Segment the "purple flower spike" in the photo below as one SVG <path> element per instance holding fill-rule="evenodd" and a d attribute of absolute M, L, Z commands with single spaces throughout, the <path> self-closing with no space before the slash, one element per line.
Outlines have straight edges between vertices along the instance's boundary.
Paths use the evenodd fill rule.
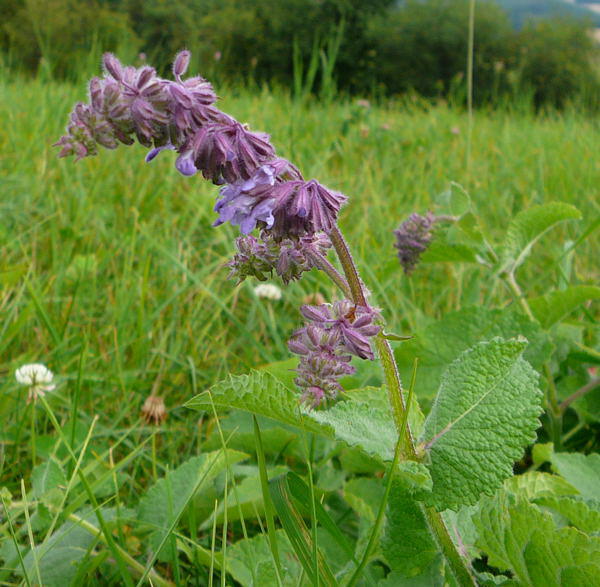
<path fill-rule="evenodd" d="M 281 237 L 292 235 L 310 234 L 322 231 L 326 233 L 330 232 L 337 220 L 338 213 L 341 206 L 347 199 L 342 193 L 330 191 L 315 180 L 305 181 L 288 181 L 277 186 L 276 193 L 278 204 L 275 213 L 276 222 L 273 231 L 274 235 Z"/>
<path fill-rule="evenodd" d="M 395 230 L 396 242 L 394 246 L 398 249 L 398 257 L 406 275 L 408 275 L 415 269 L 419 262 L 421 254 L 426 251 L 433 237 L 431 230 L 436 218 L 430 211 L 424 216 L 414 213 Z"/>
<path fill-rule="evenodd" d="M 270 229 L 273 225 L 275 220 L 273 213 L 279 203 L 277 199 L 277 192 L 274 187 L 280 175 L 296 177 L 300 173 L 290 163 L 283 159 L 277 159 L 267 164 L 262 166 L 248 179 L 235 182 L 221 189 L 221 198 L 216 204 L 214 210 L 219 213 L 219 219 L 214 223 L 215 227 L 228 221 L 235 225 L 239 225 L 243 234 L 247 234 L 253 230 L 260 221 L 264 228 Z"/>
<path fill-rule="evenodd" d="M 249 276 L 253 276 L 262 281 L 271 277 L 274 271 L 281 277 L 286 286 L 290 281 L 299 279 L 304 271 L 308 271 L 313 268 L 316 255 L 323 256 L 327 254 L 327 249 L 331 247 L 331 243 L 327 237 L 321 233 L 309 236 L 305 236 L 297 240 L 287 239 L 276 241 L 267 231 L 263 231 L 260 240 L 251 235 L 240 237 L 236 240 L 238 252 L 228 264 L 231 270 L 229 278 L 237 278 L 239 283 Z"/>
<path fill-rule="evenodd" d="M 354 372 L 354 368 L 350 363 L 351 355 L 372 360 L 374 356 L 370 346 L 369 338 L 377 334 L 381 328 L 372 322 L 378 317 L 378 311 L 370 307 L 356 306 L 347 299 L 330 304 L 323 304 L 319 306 L 303 306 L 300 311 L 310 324 L 295 332 L 288 344 L 291 351 L 300 356 L 300 362 L 297 370 L 298 376 L 294 381 L 304 391 L 302 399 L 314 407 L 327 399 L 333 399 L 341 389 L 338 378 Z"/>
<path fill-rule="evenodd" d="M 369 339 L 378 333 L 381 328 L 372 322 L 379 317 L 379 312 L 371 307 L 359 306 L 354 304 L 348 300 L 336 301 L 333 305 L 325 304 L 318 306 L 310 306 L 306 305 L 301 307 L 301 312 L 306 319 L 323 328 L 327 328 L 338 335 L 343 342 L 344 349 L 348 352 L 363 359 L 373 360 L 374 358 Z"/>

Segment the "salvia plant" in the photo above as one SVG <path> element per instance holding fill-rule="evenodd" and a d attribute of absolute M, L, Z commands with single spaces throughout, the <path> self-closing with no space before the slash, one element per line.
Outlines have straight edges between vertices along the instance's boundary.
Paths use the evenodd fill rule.
<path fill-rule="evenodd" d="M 90 81 L 88 102 L 75 105 L 65 134 L 57 143 L 61 155 L 80 159 L 136 141 L 146 147 L 148 165 L 158 156 L 174 156 L 176 169 L 185 176 L 199 175 L 218 186 L 214 226 L 229 223 L 240 228 L 232 258 L 223 270 L 233 281 L 280 279 L 284 286 L 315 269 L 328 277 L 340 293 L 332 303 L 307 303 L 299 309 L 297 330 L 289 333 L 288 347 L 295 359 L 224 379 L 188 401 L 187 406 L 213 417 L 219 441 L 154 483 L 141 499 L 136 513 L 98 504 L 96 484 L 90 485 L 71 450 L 70 481 L 54 457 L 33 469 L 34 497 L 45 506 L 36 523 L 47 530 L 41 544 L 2 553 L 20 575 L 43 584 L 83 583 L 76 567 L 86 554 L 101 548 L 118 568 L 125 583 L 173 584 L 160 570 L 168 563 L 175 584 L 187 584 L 179 563 L 180 556 L 210 571 L 243 585 L 594 585 L 600 575 L 600 457 L 562 452 L 566 415 L 593 419 L 588 393 L 599 385 L 586 368 L 598 360 L 578 329 L 566 327 L 562 320 L 588 300 L 600 298 L 600 287 L 568 284 L 541 297 L 528 298 L 518 282 L 516 273 L 539 238 L 553 227 L 581 216 L 573 206 L 556 202 L 524 210 L 510 221 L 503 241 L 495 243 L 484 233 L 466 191 L 456 184 L 436 203 L 441 213 L 411 214 L 389 238 L 398 253 L 398 274 L 419 271 L 419 262 L 475 263 L 495 276 L 515 302 L 504 308 L 468 307 L 449 314 L 408 337 L 392 334 L 362 279 L 337 220 L 348 197 L 305 176 L 292 162 L 278 156 L 269 136 L 253 130 L 217 108 L 215 91 L 203 77 L 185 77 L 191 55 L 184 50 L 175 57 L 172 80 L 162 79 L 152 67 L 124 67 L 114 55 L 104 55 L 104 76 Z M 146 528 L 145 557 L 131 555 L 119 520 Z M 80 481 L 92 508 L 70 503 L 67 518 L 58 526 L 66 496 L 57 488 Z M 145 420 L 159 427 L 167 417 L 164 401 L 153 392 L 142 409 Z M 266 466 L 266 435 L 276 451 L 307 462 L 293 471 L 284 466 Z M 272 283 L 257 286 L 254 294 L 275 311 L 282 292 Z M 250 477 L 242 464 L 249 444 L 256 449 L 256 477 Z M 244 538 L 227 546 L 227 523 L 240 521 Z M 66 446 L 71 446 L 42 394 L 36 394 Z M 250 538 L 244 520 L 265 519 L 264 532 Z M 177 530 L 184 512 L 190 510 L 191 540 Z M 228 445 L 227 433 L 242 429 L 242 446 Z M 18 381 L 39 387 L 48 378 L 27 379 L 21 370 Z M 329 463 L 335 456 L 352 475 L 339 474 Z M 218 525 L 223 527 L 222 552 L 214 552 Z M 223 501 L 214 506 L 216 486 L 226 493 Z M 10 493 L 1 494 L 5 511 L 12 507 Z M 399 371 L 405 372 L 411 384 L 404 390 Z"/>

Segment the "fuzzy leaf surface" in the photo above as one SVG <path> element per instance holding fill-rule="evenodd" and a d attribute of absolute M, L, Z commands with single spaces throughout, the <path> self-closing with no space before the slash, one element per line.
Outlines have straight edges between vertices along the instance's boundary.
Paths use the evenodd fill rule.
<path fill-rule="evenodd" d="M 589 534 L 594 533 L 600 533 L 600 502 L 587 502 L 581 499 L 570 497 L 555 497 L 542 497 L 535 500 L 535 503 L 550 509 L 558 513 L 566 519 L 572 525 L 584 532 Z"/>
<path fill-rule="evenodd" d="M 196 491 L 200 491 L 222 471 L 226 468 L 227 464 L 231 465 L 247 458 L 247 454 L 227 449 L 212 452 L 193 457 L 177 468 L 167 473 L 164 478 L 159 479 L 141 498 L 138 507 L 138 520 L 150 527 L 149 545 L 152 549 L 156 550 L 174 522 L 178 520 Z M 168 552 L 169 546 L 168 541 L 161 550 L 158 558 L 163 561 L 170 560 L 172 553 Z"/>
<path fill-rule="evenodd" d="M 280 379 L 265 371 L 252 371 L 249 375 L 230 376 L 187 402 L 185 406 L 200 410 L 212 410 L 212 401 L 217 411 L 224 409 L 239 409 L 256 415 L 263 416 L 346 443 L 349 447 L 357 447 L 370 455 L 382 460 L 392 461 L 397 437 L 396 431 L 384 388 L 367 388 L 363 390 L 355 390 L 348 394 L 348 399 L 338 403 L 326 410 L 316 411 L 300 405 L 298 393 L 288 388 Z M 409 424 L 412 430 L 420 430 L 422 419 L 417 403 L 413 402 L 409 411 Z"/>
<path fill-rule="evenodd" d="M 533 313 L 540 323 L 546 329 L 558 322 L 572 312 L 580 305 L 586 301 L 600 299 L 600 287 L 581 285 L 576 285 L 563 290 L 554 291 L 542 296 L 530 299 L 529 304 Z"/>
<path fill-rule="evenodd" d="M 578 490 L 582 498 L 595 500 L 600 498 L 600 454 L 595 454 L 585 455 L 581 453 L 554 453 L 551 458 L 551 462 L 553 469 L 557 472 L 567 481 Z"/>
<path fill-rule="evenodd" d="M 535 439 L 535 431 L 539 425 L 542 393 L 537 387 L 538 375 L 522 357 L 526 342 L 522 339 L 505 340 L 497 338 L 485 343 L 480 343 L 464 353 L 450 365 L 444 374 L 437 398 L 425 423 L 423 438 L 430 457 L 430 469 L 433 482 L 432 503 L 439 510 L 454 509 L 475 503 L 481 495 L 493 493 L 512 472 L 513 463 L 521 456 L 526 446 Z"/>
<path fill-rule="evenodd" d="M 524 261 L 533 246 L 544 233 L 560 223 L 581 218 L 581 214 L 578 209 L 571 205 L 560 202 L 551 202 L 546 204 L 533 206 L 520 212 L 510 221 L 503 245 L 502 257 L 509 270 L 514 270 Z"/>
<path fill-rule="evenodd" d="M 422 504 L 413 498 L 409 491 L 405 489 L 401 482 L 394 481 L 388 500 L 385 523 L 381 540 L 381 548 L 388 564 L 398 580 L 398 584 L 403 584 L 400 578 L 416 580 L 420 577 L 426 579 L 425 584 L 434 585 L 444 585 L 441 567 L 441 555 L 427 524 Z"/>
<path fill-rule="evenodd" d="M 584 586 L 597 584 L 597 579 L 600 575 L 600 538 L 589 536 L 573 528 L 557 528 L 550 515 L 541 511 L 535 506 L 523 500 L 516 500 L 504 492 L 501 492 L 492 499 L 486 499 L 473 519 L 478 532 L 477 546 L 486 553 L 490 564 L 502 570 L 510 570 L 513 574 L 513 578 L 518 585 L 535 587 L 542 585 L 549 587 L 560 587 L 565 585 Z"/>
<path fill-rule="evenodd" d="M 265 534 L 259 534 L 255 537 L 239 540 L 227 550 L 227 570 L 237 582 L 246 587 L 260 587 L 278 584 L 275 565 L 268 538 Z M 303 569 L 295 556 L 286 533 L 282 530 L 277 530 L 276 534 L 283 574 L 282 581 L 283 586 L 294 586 L 298 584 Z"/>
<path fill-rule="evenodd" d="M 494 310 L 482 307 L 466 307 L 458 311 L 449 313 L 440 320 L 430 324 L 417 334 L 416 338 L 401 344 L 395 352 L 403 371 L 410 372 L 414 359 L 419 357 L 419 365 L 415 387 L 419 398 L 433 398 L 439 387 L 442 373 L 460 354 L 479 342 L 489 340 L 497 336 L 504 338 L 511 338 L 522 335 L 530 342 L 523 356 L 538 371 L 550 357 L 553 349 L 551 341 L 540 325 L 514 310 Z"/>

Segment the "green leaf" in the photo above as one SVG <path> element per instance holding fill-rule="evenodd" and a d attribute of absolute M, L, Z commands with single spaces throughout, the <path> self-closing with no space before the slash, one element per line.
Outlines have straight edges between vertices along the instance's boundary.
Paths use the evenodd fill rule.
<path fill-rule="evenodd" d="M 350 446 L 358 446 L 368 454 L 389 461 L 393 459 L 395 446 L 398 436 L 389 407 L 385 410 L 357 401 L 343 401 L 336 404 L 327 410 L 315 411 L 306 414 L 306 417 L 332 430 L 335 438 L 342 440 Z"/>
<path fill-rule="evenodd" d="M 265 534 L 259 534 L 253 538 L 243 539 L 238 541 L 227 549 L 227 570 L 237 582 L 246 587 L 260 587 L 278 585 L 278 581 L 268 538 Z M 283 569 L 282 584 L 286 586 L 295 586 L 299 584 L 299 580 L 302 573 L 302 568 L 294 554 L 287 536 L 283 530 L 276 530 L 277 540 L 280 551 L 281 561 Z"/>
<path fill-rule="evenodd" d="M 218 411 L 224 408 L 230 408 L 239 409 L 257 415 L 265 416 L 284 423 L 304 428 L 300 408 L 298 393 L 283 384 L 278 378 L 266 371 L 252 371 L 246 375 L 231 375 L 188 401 L 185 406 L 192 409 L 207 411 L 212 411 L 213 404 Z"/>
<path fill-rule="evenodd" d="M 399 463 L 395 472 L 401 482 L 408 491 L 412 493 L 414 492 L 420 495 L 423 492 L 430 492 L 433 486 L 433 482 L 428 467 L 422 463 L 411 461 L 404 461 Z"/>
<path fill-rule="evenodd" d="M 265 514 L 260 480 L 258 476 L 247 477 L 230 490 L 228 494 L 227 511 L 226 519 L 230 522 L 237 521 L 240 517 L 240 511 L 245 521 L 254 520 L 258 517 L 263 518 Z M 209 530 L 213 525 L 216 513 L 217 524 L 222 524 L 224 517 L 224 503 L 222 500 L 215 512 L 202 523 L 200 527 L 201 530 Z M 288 472 L 288 468 L 284 466 L 276 466 L 268 471 L 268 478 L 270 479 Z"/>
<path fill-rule="evenodd" d="M 423 438 L 430 460 L 430 470 L 433 481 L 432 502 L 438 510 L 453 509 L 475 503 L 482 493 L 491 494 L 511 475 L 514 462 L 521 457 L 525 447 L 535 439 L 535 431 L 539 425 L 538 417 L 542 410 L 541 406 L 542 392 L 537 388 L 538 375 L 522 357 L 526 342 L 522 339 L 505 340 L 496 338 L 486 343 L 480 343 L 464 353 L 448 367 L 443 376 L 438 395 L 425 424 Z"/>
<path fill-rule="evenodd" d="M 507 339 L 522 335 L 530 342 L 523 356 L 535 369 L 540 370 L 545 362 L 550 358 L 553 348 L 548 335 L 539 325 L 515 310 L 494 310 L 481 307 L 468 307 L 447 314 L 440 320 L 430 324 L 417 334 L 415 339 L 402 344 L 395 352 L 402 370 L 410 371 L 415 358 L 420 358 L 415 387 L 419 398 L 433 398 L 439 387 L 443 371 L 463 352 L 477 343 L 499 336 Z"/>
<path fill-rule="evenodd" d="M 570 287 L 564 290 L 558 290 L 539 297 L 530 299 L 529 304 L 533 313 L 545 329 L 558 322 L 573 311 L 584 302 L 588 300 L 595 300 L 600 299 L 600 287 L 580 285 Z"/>
<path fill-rule="evenodd" d="M 381 388 L 368 388 L 364 390 L 355 390 L 348 394 L 346 400 L 339 402 L 327 410 L 316 411 L 300 405 L 298 393 L 287 388 L 279 379 L 264 371 L 252 371 L 249 375 L 231 376 L 188 401 L 185 405 L 193 409 L 206 410 L 212 409 L 212 400 L 216 409 L 233 408 L 274 419 L 280 422 L 344 442 L 351 447 L 355 446 L 360 448 L 370 455 L 383 460 L 392 460 L 397 436 L 391 412 L 388 406 L 386 392 Z M 409 423 L 414 434 L 420 430 L 422 417 L 417 404 L 413 402 L 409 411 Z"/>
<path fill-rule="evenodd" d="M 462 262 L 473 263 L 477 262 L 477 250 L 467 245 L 451 243 L 444 239 L 440 236 L 440 240 L 433 240 L 425 253 L 421 256 L 421 262 L 426 263 L 449 262 Z"/>
<path fill-rule="evenodd" d="M 82 514 L 76 514 L 82 523 L 75 520 L 68 520 L 57 529 L 46 541 L 36 545 L 34 551 L 29 551 L 24 558 L 25 567 L 28 577 L 36 577 L 34 553 L 44 587 L 62 587 L 70 584 L 81 571 L 84 560 L 89 554 L 93 545 L 97 540 L 96 536 L 100 534 L 100 530 L 95 527 L 96 517 L 95 513 L 88 511 Z M 116 516 L 116 509 L 102 510 L 102 514 L 107 521 L 114 520 Z M 17 565 L 16 571 L 20 576 L 23 570 Z"/>
<path fill-rule="evenodd" d="M 388 501 L 386 518 L 383 533 L 381 539 L 381 548 L 388 564 L 398 579 L 398 585 L 401 578 L 425 578 L 429 581 L 428 585 L 444 585 L 441 555 L 428 526 L 423 510 L 423 506 L 407 491 L 399 481 L 394 481 Z"/>
<path fill-rule="evenodd" d="M 600 532 L 600 511 L 598 511 L 598 503 L 595 504 L 595 509 L 588 503 L 580 499 L 569 497 L 541 497 L 535 500 L 536 504 L 550 509 L 564 517 L 575 527 L 588 534 Z"/>
<path fill-rule="evenodd" d="M 356 477 L 346 482 L 344 486 L 344 498 L 346 501 L 358 515 L 360 519 L 368 519 L 371 523 L 375 521 L 377 514 L 379 505 L 384 496 L 385 488 L 380 479 L 365 477 Z"/>
<path fill-rule="evenodd" d="M 61 487 L 66 487 L 67 481 L 62 467 L 57 461 L 52 458 L 48 458 L 45 462 L 34 467 L 31 476 L 31 480 L 34 494 L 36 498 L 41 499 L 50 492 Z"/>
<path fill-rule="evenodd" d="M 600 454 L 594 454 L 586 455 L 579 453 L 553 453 L 551 460 L 552 468 L 578 490 L 582 497 L 589 499 L 598 499 L 600 496 Z"/>
<path fill-rule="evenodd" d="M 560 476 L 538 471 L 530 471 L 521 475 L 517 475 L 506 480 L 504 484 L 505 490 L 517 497 L 522 497 L 528 500 L 532 500 L 541 497 L 553 497 L 572 496 L 578 494 L 577 490 Z"/>
<path fill-rule="evenodd" d="M 600 574 L 600 538 L 590 537 L 573 528 L 558 529 L 553 522 L 550 514 L 541 512 L 537 507 L 522 500 L 516 500 L 504 492 L 500 492 L 494 498 L 484 500 L 480 509 L 473 519 L 478 531 L 477 545 L 488 557 L 489 564 L 503 570 L 510 570 L 518 585 L 553 587 L 595 585 Z"/>
<path fill-rule="evenodd" d="M 511 272 L 521 265 L 538 239 L 548 230 L 562 222 L 581 218 L 581 213 L 573 206 L 560 202 L 553 202 L 545 204 L 534 206 L 520 212 L 513 218 L 509 224 L 503 245 L 502 258 L 504 266 Z"/>
<path fill-rule="evenodd" d="M 188 503 L 196 492 L 200 492 L 204 487 L 229 465 L 236 463 L 247 458 L 247 454 L 227 449 L 203 454 L 192 458 L 157 481 L 141 498 L 138 507 L 138 520 L 150 527 L 149 544 L 152 549 L 156 550 L 164 539 L 173 524 L 179 519 Z M 172 555 L 163 547 L 157 557 L 163 561 L 170 560 Z"/>

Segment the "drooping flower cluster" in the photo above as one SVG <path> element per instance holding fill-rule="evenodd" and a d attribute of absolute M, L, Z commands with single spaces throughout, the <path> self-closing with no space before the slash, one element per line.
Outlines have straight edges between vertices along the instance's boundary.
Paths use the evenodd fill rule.
<path fill-rule="evenodd" d="M 429 212 L 424 216 L 414 213 L 395 230 L 396 242 L 394 246 L 398 249 L 398 257 L 406 275 L 408 275 L 414 270 L 418 263 L 423 252 L 426 251 L 433 237 L 432 228 L 437 218 L 433 213 Z"/>
<path fill-rule="evenodd" d="M 231 270 L 228 278 L 235 278 L 240 282 L 250 275 L 261 281 L 269 279 L 274 272 L 281 277 L 286 286 L 290 281 L 299 279 L 304 271 L 308 271 L 315 266 L 315 257 L 324 256 L 331 245 L 329 238 L 322 232 L 311 235 L 305 235 L 296 239 L 285 239 L 277 241 L 270 234 L 263 232 L 260 240 L 252 235 L 243 236 L 236 239 L 236 244 L 238 252 L 227 265 Z"/>
<path fill-rule="evenodd" d="M 303 400 L 315 408 L 328 399 L 334 399 L 342 388 L 339 382 L 340 377 L 354 373 L 355 369 L 350 363 L 352 355 L 365 359 L 374 359 L 369 339 L 380 331 L 380 327 L 374 323 L 378 316 L 378 311 L 370 307 L 358 306 L 347 300 L 316 306 L 302 305 L 301 312 L 309 323 L 294 333 L 288 344 L 291 351 L 300 356 L 300 361 L 295 382 L 303 391 Z"/>
<path fill-rule="evenodd" d="M 190 176 L 199 172 L 207 179 L 218 185 L 226 184 L 215 207 L 219 217 L 215 225 L 229 222 L 240 227 L 242 234 L 248 234 L 257 227 L 269 231 L 276 239 L 295 238 L 321 231 L 329 232 L 335 224 L 340 207 L 347 200 L 343 194 L 329 190 L 315 180 L 305 181 L 299 170 L 288 161 L 277 157 L 267 134 L 250 131 L 247 127 L 214 106 L 216 96 L 210 83 L 201 77 L 182 78 L 189 66 L 190 52 L 182 51 L 177 55 L 173 67 L 174 80 L 161 79 L 151 66 L 136 68 L 122 65 L 114 55 L 106 54 L 103 60 L 105 73 L 103 78 L 92 78 L 89 87 L 89 103 L 76 105 L 67 128 L 67 133 L 55 144 L 61 147 L 60 156 L 75 155 L 77 159 L 96 154 L 97 144 L 113 150 L 120 144 L 131 144 L 136 140 L 151 149 L 146 158 L 149 163 L 163 150 L 177 151 L 176 167 L 183 175 Z"/>

